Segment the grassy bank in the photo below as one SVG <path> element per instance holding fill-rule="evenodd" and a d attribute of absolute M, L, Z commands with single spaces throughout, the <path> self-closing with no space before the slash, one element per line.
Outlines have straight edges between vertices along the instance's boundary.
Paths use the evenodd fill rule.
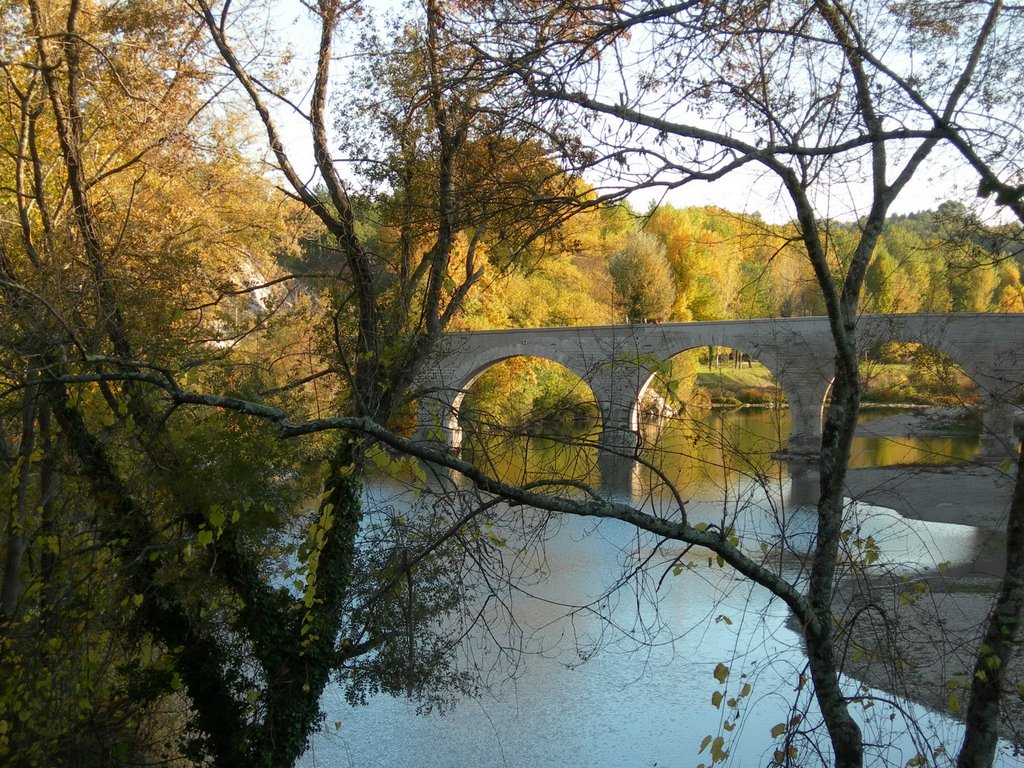
<path fill-rule="evenodd" d="M 704 393 L 715 406 L 766 405 L 785 404 L 785 400 L 778 388 L 775 380 L 770 371 L 763 365 L 756 362 L 752 364 L 743 363 L 739 368 L 729 365 L 720 367 L 714 366 L 698 365 L 696 373 L 696 389 Z"/>
<path fill-rule="evenodd" d="M 974 384 L 959 370 L 922 371 L 919 367 L 898 363 L 867 363 L 863 365 L 864 383 L 863 404 L 869 405 L 970 405 L 978 401 Z M 744 362 L 738 367 L 731 361 L 723 366 L 698 364 L 696 370 L 696 386 L 715 406 L 766 405 L 785 404 L 784 396 L 779 392 L 774 377 L 766 367 L 756 362 Z"/>

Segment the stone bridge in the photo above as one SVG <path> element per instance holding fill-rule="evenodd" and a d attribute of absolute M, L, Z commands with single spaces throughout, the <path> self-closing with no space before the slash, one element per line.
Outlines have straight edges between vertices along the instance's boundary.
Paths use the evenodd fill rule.
<path fill-rule="evenodd" d="M 483 372 L 500 361 L 522 355 L 556 361 L 578 375 L 590 388 L 602 414 L 601 448 L 616 455 L 633 455 L 638 445 L 638 405 L 661 363 L 681 352 L 711 345 L 735 349 L 764 364 L 774 374 L 788 402 L 793 418 L 786 451 L 793 455 L 814 455 L 819 448 L 823 409 L 834 372 L 834 351 L 826 317 L 792 318 L 463 332 L 449 334 L 421 375 L 424 409 L 421 419 L 442 424 L 447 442 L 456 449 L 462 443 L 458 415 L 464 393 Z M 976 385 L 981 398 L 984 428 L 980 457 L 998 460 L 1016 452 L 1012 423 L 1024 382 L 1024 314 L 904 314 L 861 316 L 857 329 L 859 348 L 865 350 L 885 342 L 916 342 L 944 353 L 960 365 Z"/>

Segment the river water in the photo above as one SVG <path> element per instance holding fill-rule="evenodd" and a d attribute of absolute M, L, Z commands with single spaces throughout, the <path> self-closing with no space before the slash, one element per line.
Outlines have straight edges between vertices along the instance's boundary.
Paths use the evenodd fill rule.
<path fill-rule="evenodd" d="M 639 768 L 711 765 L 710 747 L 700 750 L 706 737 L 722 737 L 723 765 L 768 766 L 780 745 L 771 730 L 799 713 L 808 736 L 799 743 L 798 765 L 815 764 L 814 747 L 825 750 L 826 736 L 800 682 L 807 663 L 798 635 L 787 625 L 788 611 L 780 601 L 702 553 L 658 546 L 621 522 L 572 519 L 562 521 L 544 544 L 543 580 L 505 597 L 513 609 L 520 651 L 512 667 L 486 638 L 471 638 L 467 655 L 486 672 L 490 686 L 445 714 L 418 715 L 411 702 L 379 695 L 362 707 L 350 708 L 337 687 L 325 693 L 326 727 L 300 765 L 329 767 L 394 766 L 510 768 L 635 766 Z M 656 470 L 636 471 L 627 492 L 635 503 L 668 514 L 674 502 L 664 482 L 683 488 L 690 520 L 733 525 L 744 546 L 776 545 L 784 533 L 786 549 L 799 550 L 809 544 L 814 512 L 804 505 L 814 495 L 796 468 L 770 458 L 788 427 L 775 412 L 746 410 L 668 424 L 647 455 Z M 970 562 L 976 555 L 972 528 L 908 521 L 891 511 L 862 505 L 850 511 L 851 549 L 870 541 L 881 563 L 908 570 Z M 958 749 L 961 729 L 955 721 L 908 702 L 885 703 L 892 697 L 846 680 L 847 691 L 866 697 L 854 712 L 864 725 L 871 765 L 904 765 L 919 752 Z M 918 439 L 858 438 L 854 461 L 857 466 L 965 460 L 977 449 L 977 437 L 968 435 Z M 513 480 L 553 471 L 590 481 L 596 480 L 596 456 L 536 440 L 511 451 L 498 471 Z M 400 503 L 398 488 L 384 481 L 367 491 L 379 502 Z M 799 583 L 799 560 L 779 557 L 778 569 Z M 715 675 L 719 662 L 728 664 L 728 679 Z M 612 590 L 627 571 L 634 574 L 619 590 Z M 1000 765 L 1017 765 L 1004 749 Z"/>

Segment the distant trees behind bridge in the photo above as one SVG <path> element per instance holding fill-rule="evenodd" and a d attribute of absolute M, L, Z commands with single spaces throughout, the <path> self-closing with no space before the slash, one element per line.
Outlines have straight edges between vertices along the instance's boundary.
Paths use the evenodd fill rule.
<path fill-rule="evenodd" d="M 578 215 L 536 246 L 533 258 L 507 266 L 496 263 L 490 288 L 470 297 L 456 327 L 470 330 L 571 325 L 593 325 L 640 320 L 643 307 L 658 307 L 647 320 L 679 321 L 824 315 L 821 296 L 794 224 L 769 224 L 757 216 L 710 207 L 677 208 L 667 204 L 643 213 L 624 203 Z M 1012 230 L 984 225 L 960 203 L 948 202 L 933 210 L 889 217 L 866 277 L 862 310 L 871 313 L 1024 311 L 1024 289 L 1021 278 L 1024 249 Z M 857 241 L 857 222 L 828 222 L 825 241 L 837 276 Z M 648 270 L 631 281 L 626 266 L 633 261 L 640 232 L 645 243 L 662 253 L 669 269 Z M 494 244 L 487 258 L 500 261 L 500 249 Z M 613 278 L 617 263 L 621 274 Z"/>

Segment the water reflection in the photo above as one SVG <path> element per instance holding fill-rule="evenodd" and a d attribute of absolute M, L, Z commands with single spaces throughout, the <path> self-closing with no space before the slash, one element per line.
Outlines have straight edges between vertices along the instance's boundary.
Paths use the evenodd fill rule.
<path fill-rule="evenodd" d="M 642 429 L 638 456 L 616 456 L 598 452 L 599 429 L 572 433 L 563 428 L 543 437 L 493 433 L 468 435 L 463 447 L 464 454 L 502 479 L 520 483 L 558 476 L 602 487 L 606 492 L 625 498 L 641 498 L 649 493 L 659 494 L 667 485 L 717 495 L 743 477 L 782 484 L 791 476 L 792 466 L 775 458 L 784 448 L 791 421 L 788 409 L 747 408 L 730 411 L 702 411 L 674 416 Z M 963 428 L 955 435 L 874 434 L 869 430 L 874 422 L 907 412 L 873 409 L 862 412 L 861 423 L 867 427 L 854 438 L 850 468 L 914 465 L 944 465 L 970 461 L 979 448 L 978 432 Z M 800 479 L 812 474 L 801 469 Z M 811 485 L 802 486 L 811 494 Z"/>
<path fill-rule="evenodd" d="M 466 766 L 529 768 L 536 766 L 691 766 L 709 759 L 699 749 L 704 736 L 724 734 L 732 765 L 769 764 L 776 745 L 769 732 L 792 715 L 797 681 L 807 664 L 797 635 L 787 626 L 788 612 L 780 601 L 702 553 L 657 541 L 620 522 L 563 519 L 544 543 L 544 580 L 506 593 L 522 655 L 519 666 L 510 669 L 491 632 L 472 637 L 466 659 L 493 684 L 446 716 L 417 717 L 412 703 L 379 696 L 364 708 L 350 709 L 337 691 L 324 697 L 328 723 L 341 722 L 341 729 L 317 738 L 304 766 Z M 661 516 L 680 513 L 670 483 L 680 490 L 690 521 L 732 527 L 747 550 L 758 553 L 788 579 L 798 582 L 816 522 L 817 478 L 814 464 L 772 458 L 789 429 L 785 411 L 744 411 L 671 421 L 645 442 L 639 457 L 603 464 L 595 446 L 596 434 L 576 435 L 569 440 L 481 438 L 465 443 L 466 456 L 514 483 L 560 475 L 594 485 L 615 478 L 618 492 Z M 876 547 L 879 565 L 931 568 L 938 560 L 969 563 L 985 540 L 965 528 L 908 521 L 887 509 L 852 504 L 847 515 L 846 561 L 864 561 L 865 547 Z M 922 746 L 909 735 L 903 712 L 880 704 L 857 714 L 872 746 L 868 765 L 905 764 Z M 978 443 L 970 438 L 942 438 L 943 443 L 861 437 L 856 446 L 857 465 L 904 463 L 912 457 L 969 458 Z M 904 701 L 899 705 L 921 724 L 926 743 L 956 748 L 961 726 Z M 731 699 L 748 683 L 751 693 L 731 709 L 710 703 L 716 691 Z M 729 681 L 720 685 L 712 673 L 722 659 L 731 665 Z M 804 727 L 812 729 L 819 718 L 811 707 Z M 843 683 L 851 695 L 860 688 L 856 681 Z"/>
<path fill-rule="evenodd" d="M 510 768 L 620 766 L 694 766 L 708 757 L 699 748 L 704 736 L 725 734 L 732 765 L 767 765 L 777 744 L 769 735 L 773 726 L 791 717 L 797 681 L 807 664 L 797 635 L 787 626 L 788 610 L 769 593 L 693 552 L 678 570 L 679 545 L 665 546 L 616 521 L 563 520 L 545 544 L 547 577 L 543 582 L 508 594 L 524 654 L 512 670 L 488 633 L 470 639 L 473 663 L 494 683 L 476 700 L 466 701 L 446 716 L 417 716 L 413 704 L 378 695 L 365 708 L 348 708 L 337 690 L 326 695 L 327 722 L 343 725 L 317 738 L 303 766 L 397 766 Z M 905 728 L 904 712 L 919 722 L 930 746 L 958 744 L 959 724 L 903 701 L 903 713 L 880 702 L 854 714 L 864 723 L 870 765 L 904 765 L 919 749 Z M 749 683 L 751 690 L 733 709 L 712 705 L 712 694 L 733 698 Z M 730 664 L 730 679 L 721 685 L 714 677 L 715 666 L 724 659 Z M 636 573 L 623 589 L 612 590 L 625 571 Z M 811 730 L 819 718 L 811 707 L 804 725 Z M 860 685 L 849 679 L 843 685 L 852 696 Z M 1002 766 L 1014 764 L 1004 755 Z"/>

